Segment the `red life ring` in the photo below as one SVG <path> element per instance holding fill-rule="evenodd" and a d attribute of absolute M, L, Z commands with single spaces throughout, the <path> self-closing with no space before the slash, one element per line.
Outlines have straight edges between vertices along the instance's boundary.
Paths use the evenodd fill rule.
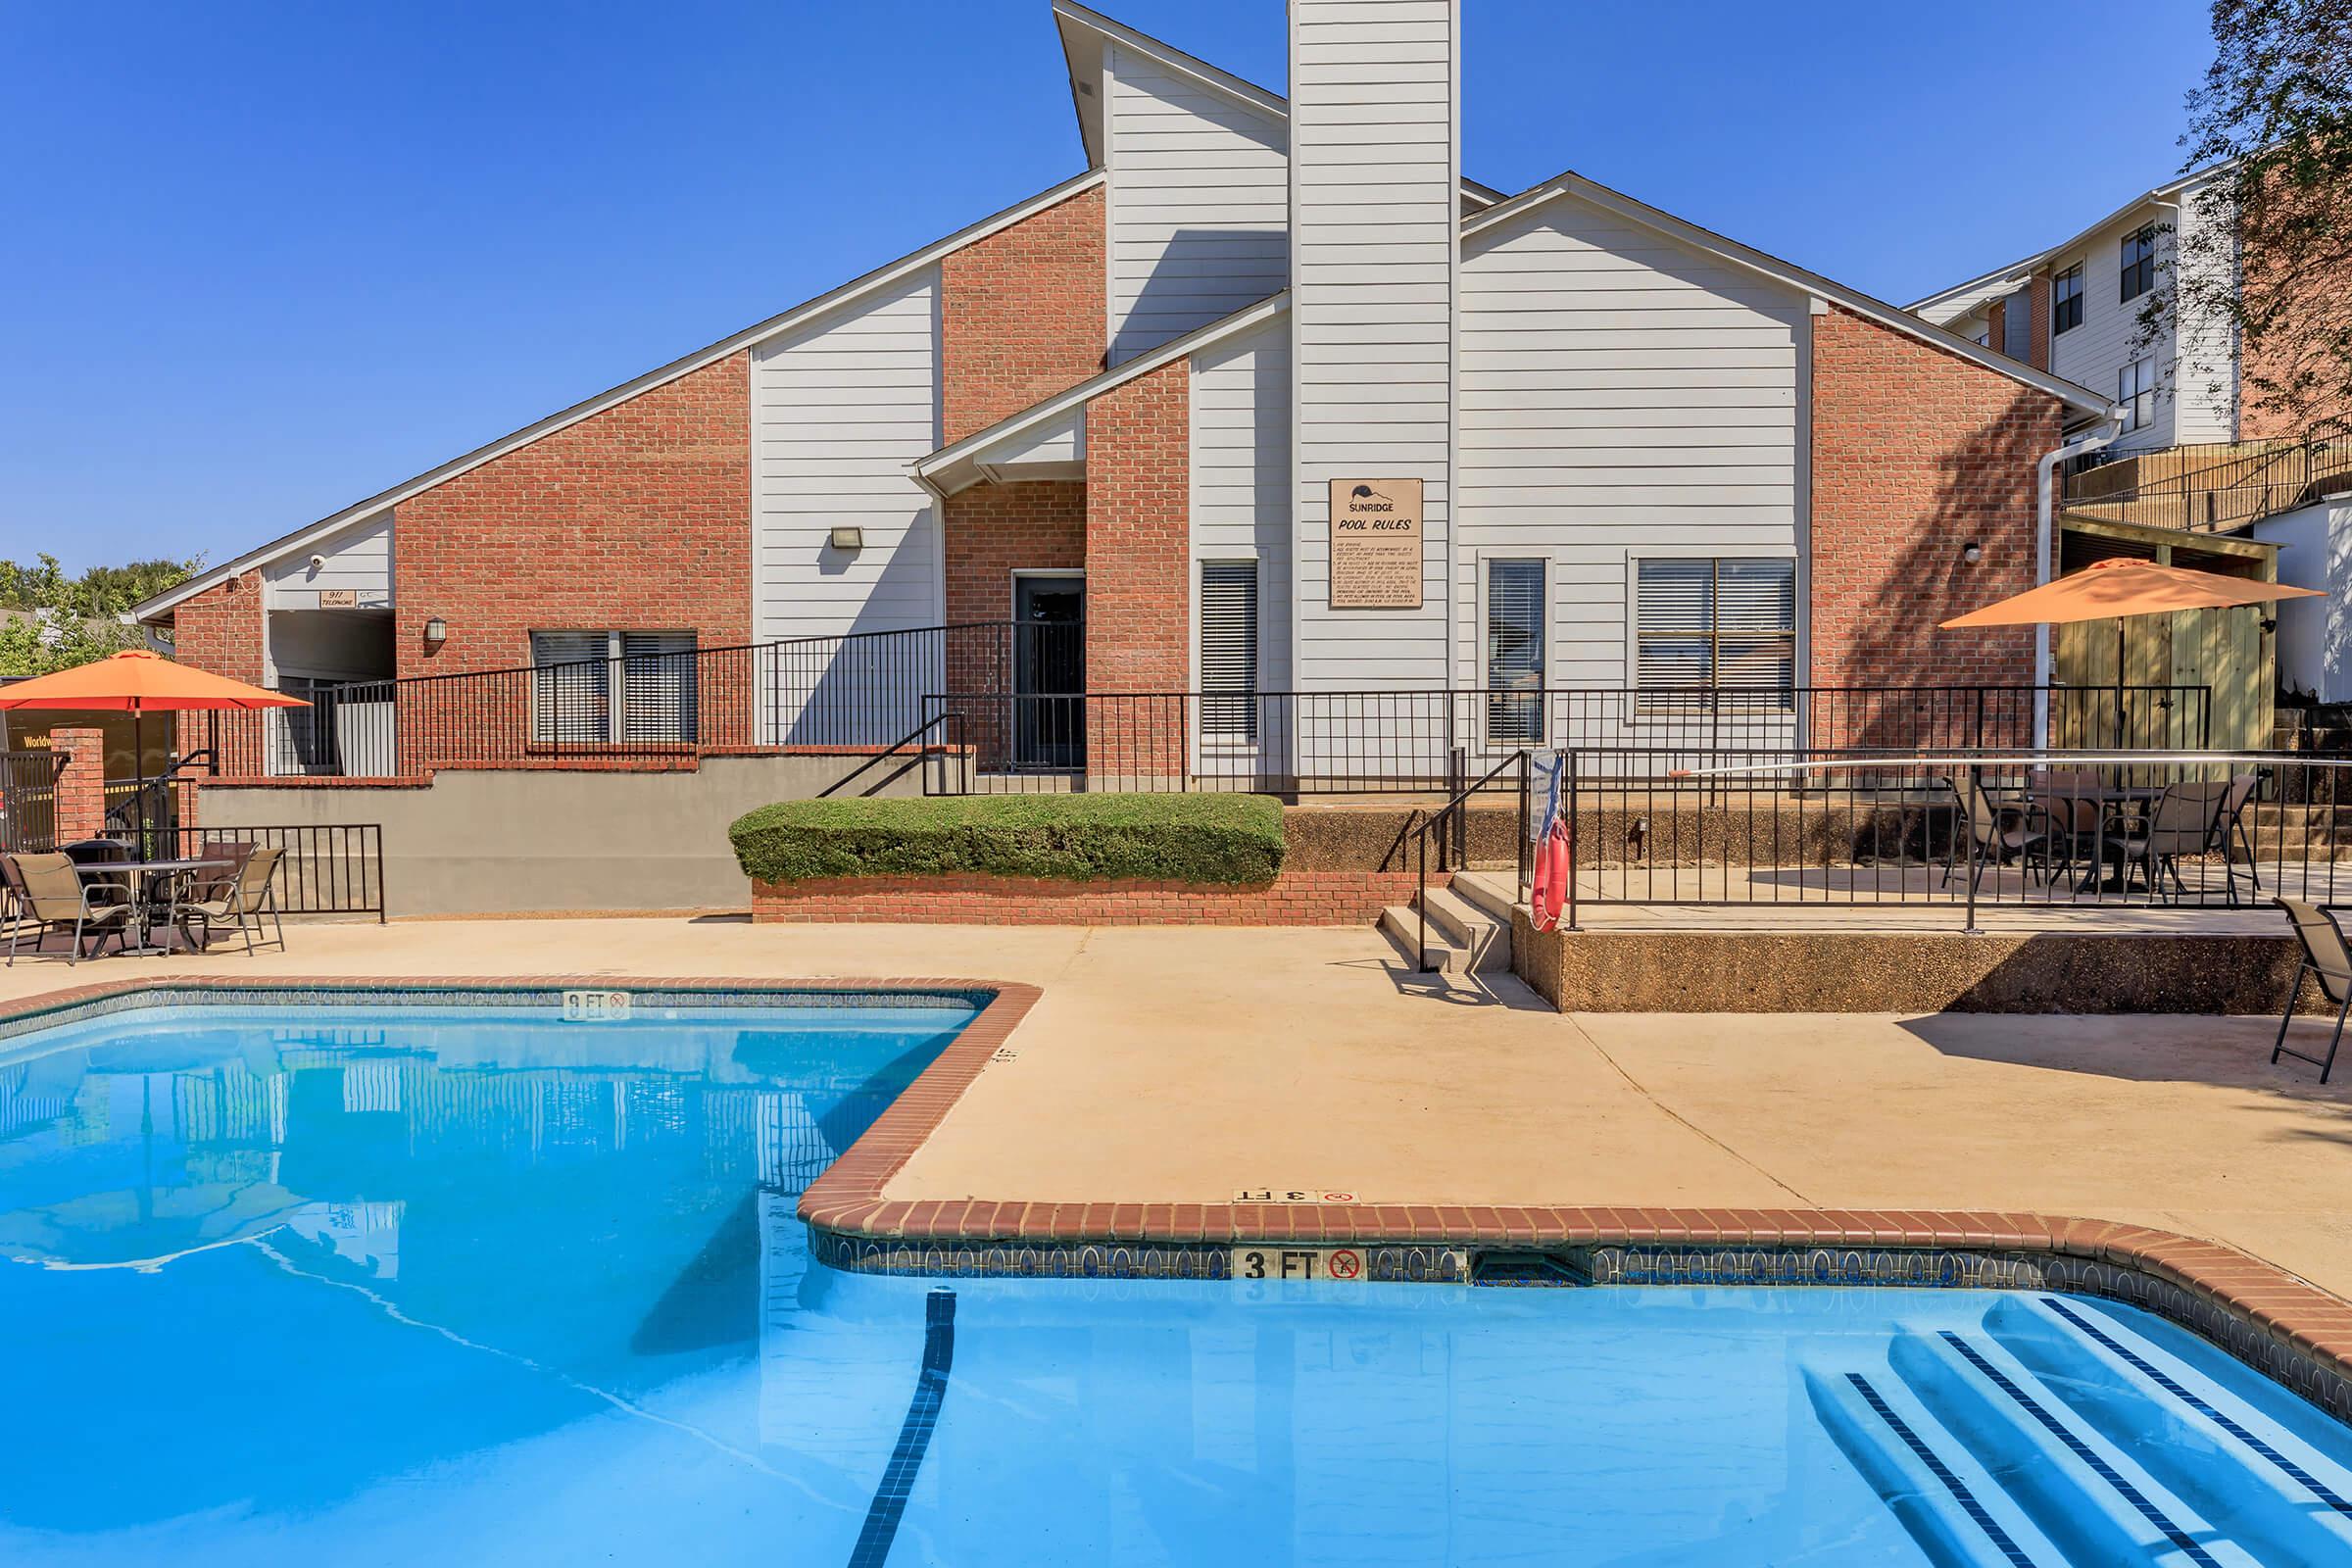
<path fill-rule="evenodd" d="M 1530 900 L 1531 920 L 1537 930 L 1547 931 L 1555 927 L 1567 900 L 1569 879 L 1573 873 L 1570 833 L 1565 822 L 1554 820 L 1536 852 Z"/>

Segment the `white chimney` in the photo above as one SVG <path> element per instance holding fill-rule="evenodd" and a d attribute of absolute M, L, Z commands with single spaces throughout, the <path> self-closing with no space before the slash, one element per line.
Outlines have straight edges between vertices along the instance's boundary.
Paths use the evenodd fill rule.
<path fill-rule="evenodd" d="M 1295 683 L 1300 690 L 1447 685 L 1458 240 L 1458 0 L 1290 0 L 1291 245 L 1294 425 Z M 1332 509 L 1335 483 L 1347 512 L 1336 538 Z"/>

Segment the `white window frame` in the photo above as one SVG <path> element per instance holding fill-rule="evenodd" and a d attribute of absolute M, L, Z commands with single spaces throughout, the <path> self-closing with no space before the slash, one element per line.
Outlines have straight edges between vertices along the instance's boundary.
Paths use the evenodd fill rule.
<path fill-rule="evenodd" d="M 1253 549 L 1237 548 L 1228 550 L 1204 550 L 1192 558 L 1188 590 L 1192 598 L 1191 628 L 1192 689 L 1196 697 L 1195 741 L 1199 751 L 1224 756 L 1253 754 L 1261 747 L 1266 716 L 1257 694 L 1262 693 L 1265 664 L 1266 612 L 1265 576 L 1263 556 Z M 1210 566 L 1250 566 L 1253 581 L 1255 640 L 1251 677 L 1252 712 L 1249 734 L 1211 733 L 1206 724 L 1206 703 L 1209 695 L 1204 686 L 1204 599 L 1201 592 L 1203 569 Z"/>
<path fill-rule="evenodd" d="M 2086 317 L 2086 270 L 2082 261 L 2078 261 L 2054 271 L 2051 278 L 2049 335 L 2052 341 L 2066 332 L 2075 330 L 2082 325 Z M 2060 306 L 2070 300 L 2075 304 L 2075 319 L 2061 327 L 2058 320 Z M 2074 292 L 2070 295 L 2061 295 L 2060 282 L 2070 277 L 2074 280 Z"/>
<path fill-rule="evenodd" d="M 2123 434 L 2151 428 L 2155 420 L 2157 380 L 2154 356 L 2150 355 L 2130 362 L 2119 368 L 2117 404 L 2124 412 Z"/>
<path fill-rule="evenodd" d="M 1474 689 L 1482 694 L 1489 690 L 1488 644 L 1492 567 L 1497 564 L 1529 564 L 1538 566 L 1542 577 L 1540 589 L 1544 690 L 1549 691 L 1559 646 L 1555 598 L 1556 566 L 1552 557 L 1512 548 L 1480 549 L 1474 553 L 1475 596 L 1471 677 Z M 1548 703 L 1539 695 L 1535 738 L 1495 738 L 1492 731 L 1488 701 L 1481 696 L 1476 720 L 1481 753 L 1492 756 L 1543 746 L 1549 731 Z"/>
<path fill-rule="evenodd" d="M 571 745 L 671 745 L 683 748 L 697 745 L 700 738 L 699 664 L 694 662 L 703 650 L 699 631 L 691 628 L 576 628 L 537 627 L 527 634 L 531 660 L 531 691 L 530 747 L 554 749 Z M 694 674 L 695 703 L 691 712 L 681 710 L 689 734 L 639 741 L 627 736 L 627 666 L 626 640 L 635 635 L 684 638 L 690 646 L 672 657 L 685 659 Z M 541 669 L 598 662 L 595 659 L 558 661 L 543 666 L 538 657 L 540 637 L 586 637 L 603 636 L 606 649 L 606 733 L 600 743 L 555 735 L 542 727 Z"/>
<path fill-rule="evenodd" d="M 1793 546 L 1724 543 L 1647 546 L 1627 551 L 1625 558 L 1624 600 L 1623 688 L 1630 692 L 1639 692 L 1641 631 L 1639 595 L 1641 564 L 1646 560 L 1788 560 L 1792 564 L 1792 686 L 1800 693 L 1806 689 L 1809 664 L 1809 575 L 1804 552 Z M 1627 725 L 1671 710 L 1650 710 L 1637 697 L 1624 705 Z M 1794 706 L 1802 709 L 1801 697 Z"/>

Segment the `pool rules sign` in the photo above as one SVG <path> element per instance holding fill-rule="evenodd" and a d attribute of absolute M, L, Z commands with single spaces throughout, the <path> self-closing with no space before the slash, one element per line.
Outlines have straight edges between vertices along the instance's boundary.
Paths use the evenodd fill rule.
<path fill-rule="evenodd" d="M 1334 610 L 1420 609 L 1423 603 L 1423 482 L 1418 478 L 1331 481 L 1329 607 Z"/>

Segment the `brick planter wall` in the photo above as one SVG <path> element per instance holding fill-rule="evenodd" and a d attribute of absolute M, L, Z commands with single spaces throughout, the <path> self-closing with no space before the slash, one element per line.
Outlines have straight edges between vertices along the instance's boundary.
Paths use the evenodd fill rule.
<path fill-rule="evenodd" d="M 759 923 L 898 923 L 903 924 L 1336 926 L 1368 925 L 1390 904 L 1410 904 L 1418 885 L 1412 873 L 1351 870 L 1297 870 L 1261 887 L 1208 887 L 1146 880 L 1074 881 L 979 875 L 867 877 L 753 884 L 754 920 Z M 1440 887 L 1449 878 L 1433 870 L 1431 884 Z"/>

